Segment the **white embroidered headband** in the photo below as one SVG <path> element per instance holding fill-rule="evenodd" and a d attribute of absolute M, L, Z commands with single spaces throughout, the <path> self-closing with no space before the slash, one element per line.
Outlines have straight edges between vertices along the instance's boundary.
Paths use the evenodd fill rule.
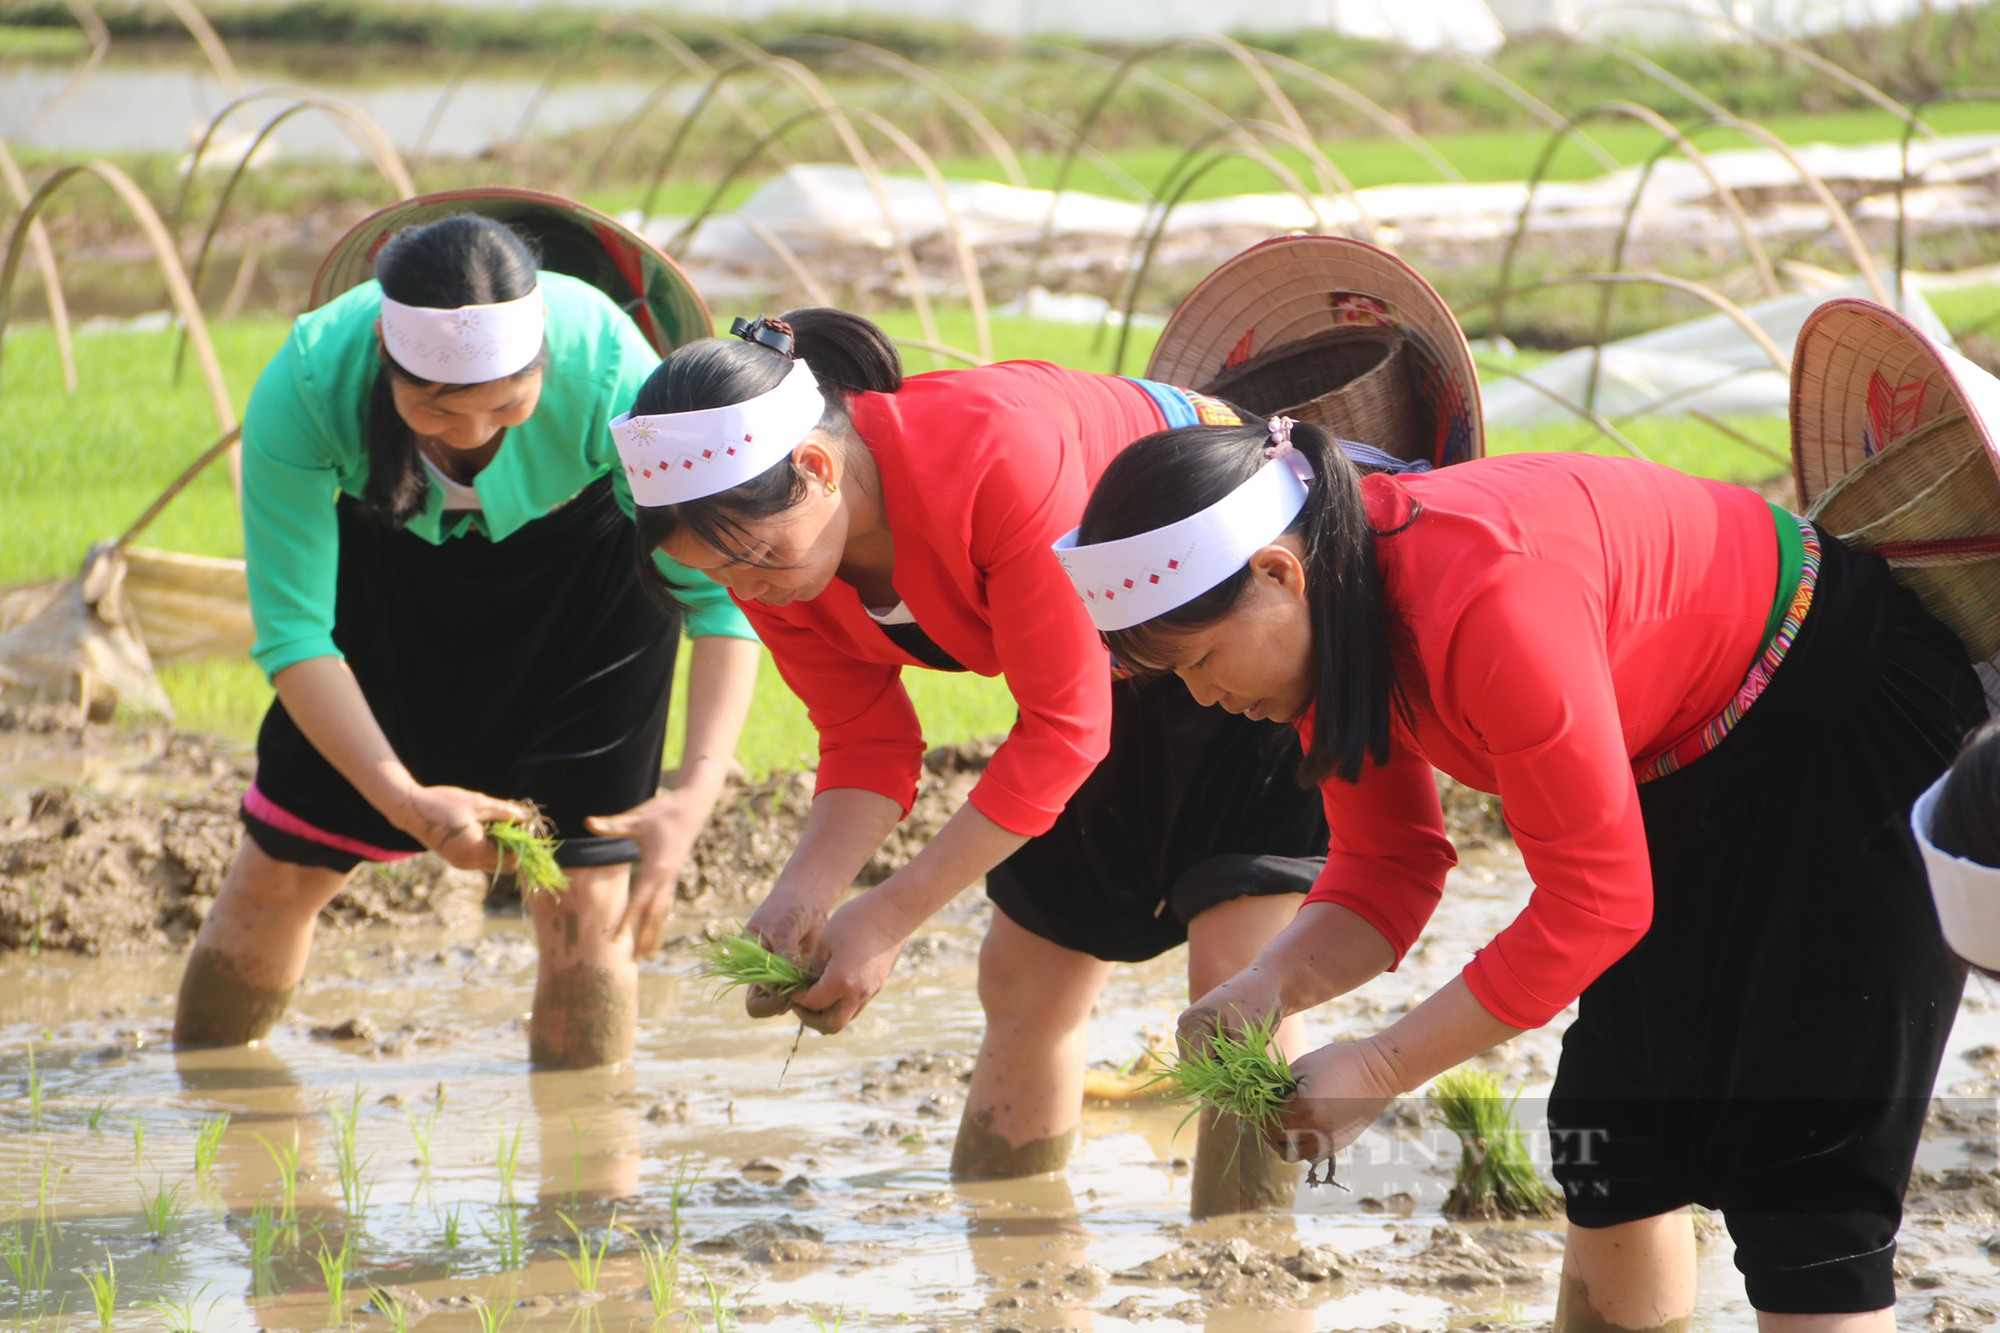
<path fill-rule="evenodd" d="M 1941 851 L 1930 841 L 1929 832 L 1948 773 L 1936 781 L 1915 803 L 1910 820 L 1926 867 L 1931 890 L 1945 938 L 1954 952 L 1963 960 L 1989 970 L 2000 970 L 2000 870 Z"/>
<path fill-rule="evenodd" d="M 489 382 L 515 374 L 532 363 L 542 348 L 547 311 L 538 283 L 527 295 L 512 301 L 445 309 L 404 305 L 385 295 L 381 299 L 381 333 L 388 355 L 409 373 L 430 382 L 459 385 Z"/>
<path fill-rule="evenodd" d="M 1290 446 L 1290 419 L 1273 417 L 1268 424 L 1272 442 L 1265 455 L 1271 460 L 1229 494 L 1195 514 L 1158 529 L 1107 542 L 1079 545 L 1079 528 L 1059 539 L 1053 547 L 1098 630 L 1107 632 L 1130 628 L 1190 602 L 1242 569 L 1252 554 L 1285 531 L 1304 505 L 1313 472 L 1310 463 Z"/>
<path fill-rule="evenodd" d="M 786 457 L 822 419 L 826 405 L 812 373 L 804 361 L 794 361 L 777 387 L 744 402 L 711 409 L 646 416 L 621 413 L 609 425 L 628 475 L 635 505 L 654 507 L 673 505 L 724 492 L 756 477 Z"/>

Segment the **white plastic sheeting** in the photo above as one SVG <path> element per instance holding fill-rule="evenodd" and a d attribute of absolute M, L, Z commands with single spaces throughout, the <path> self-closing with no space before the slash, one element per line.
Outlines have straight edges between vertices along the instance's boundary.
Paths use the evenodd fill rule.
<path fill-rule="evenodd" d="M 1488 425 L 1521 427 L 1580 419 L 1569 404 L 1587 406 L 1613 422 L 1640 415 L 1700 414 L 1714 416 L 1785 415 L 1789 409 L 1789 376 L 1730 315 L 1719 313 L 1592 348 L 1569 351 L 1517 377 L 1488 376 L 1481 392 Z M 1807 314 L 1829 299 L 1872 296 L 1866 284 L 1856 278 L 1750 305 L 1744 312 L 1788 359 Z M 1915 285 L 1906 281 L 1901 300 L 1902 313 L 1947 347 L 1952 345 L 1950 335 Z M 1594 394 L 1590 383 L 1596 362 Z"/>
<path fill-rule="evenodd" d="M 823 164 L 793 166 L 766 181 L 737 211 L 705 220 L 686 254 L 696 264 L 762 263 L 772 258 L 765 231 L 801 255 L 861 244 L 885 249 L 898 234 L 912 243 L 944 236 L 954 218 L 971 245 L 1029 243 L 1053 213 L 1056 236 L 1132 238 L 1152 219 L 1146 204 L 1074 192 L 1062 194 L 989 182 L 948 181 L 943 197 L 921 178 L 896 176 L 886 179 L 887 212 L 858 169 Z M 1489 242 L 1512 233 L 1530 193 L 1525 182 L 1437 183 L 1373 186 L 1349 196 L 1303 199 L 1293 194 L 1261 194 L 1192 202 L 1179 206 L 1167 221 L 1170 233 L 1242 228 L 1269 233 L 1312 228 L 1370 234 L 1385 242 Z M 1646 181 L 1637 228 L 1642 233 L 1670 232 L 1690 243 L 1740 244 L 1735 222 L 1719 204 L 1715 180 L 1755 199 L 1746 205 L 1754 231 L 1771 237 L 1830 233 L 1834 218 L 1804 193 L 1796 168 L 1776 151 L 1743 149 L 1707 154 L 1708 172 L 1678 155 L 1661 160 Z M 1911 143 L 1912 184 L 1902 203 L 1910 217 L 1927 225 L 2000 225 L 2000 135 L 1963 135 Z M 1850 212 L 1859 220 L 1893 219 L 1903 158 L 1898 143 L 1834 147 L 1808 144 L 1795 150 L 1805 166 L 1843 197 L 1859 199 Z M 1620 226 L 1641 175 L 1626 168 L 1590 180 L 1546 182 L 1534 192 L 1530 229 L 1542 233 L 1605 230 Z M 683 219 L 652 219 L 645 229 L 657 241 L 674 239 Z"/>

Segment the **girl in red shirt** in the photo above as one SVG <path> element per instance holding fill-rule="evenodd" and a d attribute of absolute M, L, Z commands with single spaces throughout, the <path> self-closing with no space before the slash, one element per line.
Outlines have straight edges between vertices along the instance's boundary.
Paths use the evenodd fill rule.
<path fill-rule="evenodd" d="M 1193 994 L 1237 972 L 1293 914 L 1326 845 L 1319 803 L 1289 779 L 1299 752 L 1295 736 L 1200 710 L 1169 682 L 1113 684 L 1110 662 L 1049 545 L 1078 519 L 1090 484 L 1129 441 L 1177 421 L 1236 419 L 1224 405 L 1157 385 L 1029 361 L 903 378 L 893 344 L 865 319 L 818 309 L 741 327 L 742 340 L 706 340 L 674 351 L 614 428 L 635 494 L 642 572 L 657 548 L 731 589 L 821 735 L 816 795 L 800 844 L 747 926 L 777 950 L 808 960 L 822 979 L 788 1006 L 824 1032 L 845 1027 L 884 984 L 906 939 L 980 875 L 997 908 L 981 954 L 979 987 L 987 1023 L 952 1161 L 956 1173 L 997 1178 L 1061 1168 L 1079 1123 L 1086 1021 L 1113 962 L 1146 959 L 1187 940 Z M 841 896 L 912 804 L 925 744 L 900 674 L 915 667 L 1005 675 L 1020 716 L 963 807 L 907 866 L 836 912 Z M 1230 1131 L 1197 1150 L 1196 1213 L 1290 1201 L 1295 1172 Z"/>
<path fill-rule="evenodd" d="M 1892 1328 L 1894 1238 L 1903 1194 L 1964 975 L 1941 942 L 1905 814 L 1985 708 L 1961 645 L 1871 558 L 1746 491 L 1634 460 L 1555 454 L 1479 460 L 1417 477 L 1360 476 L 1312 425 L 1274 426 L 1167 430 L 1114 459 L 1059 554 L 1119 659 L 1180 678 L 1199 702 L 1292 725 L 1308 740 L 1301 777 L 1320 786 L 1333 832 L 1325 868 L 1297 919 L 1243 971 L 1183 1016 L 1184 1038 L 1320 1004 L 1395 966 L 1436 909 L 1454 853 L 1444 834 L 1431 768 L 1498 795 L 1535 886 L 1521 914 L 1442 989 L 1381 1033 L 1299 1057 L 1286 1129 L 1305 1156 L 1324 1159 L 1359 1135 L 1391 1099 L 1580 1001 L 1548 1107 L 1555 1168 L 1571 1220 L 1557 1328 L 1674 1327 L 1692 1311 L 1692 1202 L 1724 1213 L 1753 1306 L 1798 1327 Z M 1145 598 L 1106 605 L 1100 593 L 1173 557 L 1177 568 Z"/>

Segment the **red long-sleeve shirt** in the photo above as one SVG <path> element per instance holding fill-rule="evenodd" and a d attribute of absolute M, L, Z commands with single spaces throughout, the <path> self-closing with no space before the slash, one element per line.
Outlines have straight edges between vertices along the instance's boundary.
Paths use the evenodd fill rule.
<path fill-rule="evenodd" d="M 1105 650 L 1050 546 L 1079 520 L 1091 487 L 1117 452 L 1165 423 L 1145 391 L 1119 377 L 1072 371 L 1041 362 L 1016 362 L 912 376 L 892 395 L 865 393 L 852 397 L 851 418 L 880 470 L 884 507 L 895 548 L 894 586 L 920 628 L 957 661 L 976 674 L 1005 675 L 1020 716 L 968 799 L 1003 829 L 1030 836 L 1045 832 L 1108 748 L 1110 716 L 1109 671 Z M 817 789 L 860 788 L 888 796 L 909 811 L 924 749 L 919 721 L 899 678 L 904 666 L 922 665 L 898 648 L 871 619 L 852 587 L 836 579 L 818 598 L 781 607 L 741 603 L 788 684 L 804 703 L 821 739 Z"/>
<path fill-rule="evenodd" d="M 1463 974 L 1475 997 L 1496 1017 L 1523 1029 L 1545 1024 L 1636 943 L 1650 925 L 1653 889 L 1633 767 L 1698 729 L 1726 706 L 1760 651 L 1778 577 L 1779 558 L 1772 511 L 1756 493 L 1634 460 L 1563 454 L 1478 460 L 1420 476 L 1369 476 L 1361 484 L 1377 532 L 1377 550 L 1388 618 L 1408 632 L 1395 663 L 1413 718 L 1394 723 L 1390 761 L 1352 784 L 1330 779 L 1322 788 L 1333 837 L 1328 862 L 1307 900 L 1348 906 L 1382 932 L 1401 959 L 1436 909 L 1446 871 L 1455 864 L 1432 778 L 1432 765 L 1471 788 L 1497 794 L 1535 886 L 1521 914 L 1476 955 Z"/>

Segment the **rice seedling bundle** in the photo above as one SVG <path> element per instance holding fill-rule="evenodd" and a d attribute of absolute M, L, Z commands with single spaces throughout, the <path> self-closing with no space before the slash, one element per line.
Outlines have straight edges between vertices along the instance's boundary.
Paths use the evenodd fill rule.
<path fill-rule="evenodd" d="M 554 859 L 554 852 L 559 844 L 553 837 L 553 825 L 532 803 L 524 803 L 529 816 L 521 821 L 498 821 L 485 824 L 486 835 L 501 852 L 503 860 L 510 853 L 515 859 L 514 872 L 518 888 L 524 899 L 540 892 L 559 894 L 568 888 L 568 877 Z"/>
<path fill-rule="evenodd" d="M 1461 1139 L 1461 1153 L 1454 1185 L 1442 1208 L 1446 1216 L 1481 1219 L 1553 1216 L 1557 1209 L 1558 1196 L 1538 1173 L 1514 1110 L 1520 1093 L 1504 1098 L 1497 1078 L 1466 1064 L 1437 1077 L 1428 1094 L 1435 1116 Z"/>
<path fill-rule="evenodd" d="M 697 945 L 697 975 L 717 980 L 715 995 L 720 996 L 738 987 L 757 986 L 780 997 L 808 990 L 819 978 L 797 961 L 771 950 L 760 941 L 741 933 L 729 932 Z"/>
<path fill-rule="evenodd" d="M 1233 1116 L 1260 1133 L 1277 1125 L 1283 1105 L 1298 1089 L 1298 1082 L 1276 1041 L 1277 1020 L 1268 1018 L 1251 1022 L 1238 1034 L 1219 1032 L 1210 1037 L 1203 1048 L 1166 1061 L 1152 1082 L 1169 1102 L 1193 1103 L 1190 1117 L 1206 1104 Z"/>

